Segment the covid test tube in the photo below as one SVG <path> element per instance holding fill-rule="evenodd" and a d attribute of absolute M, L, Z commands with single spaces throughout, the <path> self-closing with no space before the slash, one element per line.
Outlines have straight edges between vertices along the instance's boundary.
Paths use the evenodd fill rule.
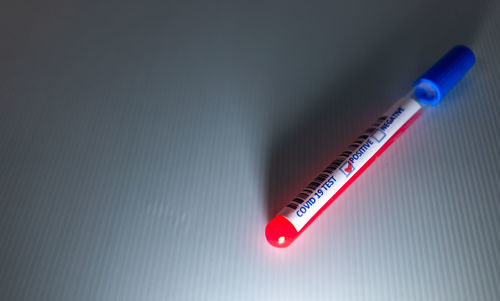
<path fill-rule="evenodd" d="M 416 81 L 408 94 L 400 99 L 379 118 L 349 146 L 308 185 L 275 216 L 266 226 L 265 233 L 268 242 L 273 246 L 281 248 L 289 246 L 344 190 L 414 122 L 426 109 L 438 104 L 444 95 L 460 80 L 475 63 L 474 53 L 466 46 L 459 45 L 454 47 Z"/>

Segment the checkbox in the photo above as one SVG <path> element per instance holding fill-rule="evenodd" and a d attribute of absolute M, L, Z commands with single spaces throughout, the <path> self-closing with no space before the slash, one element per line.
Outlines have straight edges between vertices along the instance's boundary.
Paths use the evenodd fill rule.
<path fill-rule="evenodd" d="M 373 140 L 374 138 L 377 142 L 381 142 L 386 136 L 385 132 L 381 131 L 383 130 L 378 129 L 372 134 Z"/>
<path fill-rule="evenodd" d="M 352 163 L 348 161 L 347 161 L 340 166 L 340 170 L 343 172 L 346 177 L 348 177 L 352 174 L 355 169 Z"/>

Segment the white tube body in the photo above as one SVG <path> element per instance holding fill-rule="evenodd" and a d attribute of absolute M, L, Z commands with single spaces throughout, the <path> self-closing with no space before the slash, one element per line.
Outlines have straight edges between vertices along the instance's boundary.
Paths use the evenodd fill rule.
<path fill-rule="evenodd" d="M 291 222 L 297 231 L 300 231 L 337 192 L 353 178 L 369 160 L 379 152 L 390 138 L 396 134 L 410 119 L 422 109 L 422 106 L 414 97 L 413 89 L 412 92 L 398 101 L 388 110 L 360 136 L 303 190 L 288 204 L 281 210 L 278 214 L 283 216 Z"/>

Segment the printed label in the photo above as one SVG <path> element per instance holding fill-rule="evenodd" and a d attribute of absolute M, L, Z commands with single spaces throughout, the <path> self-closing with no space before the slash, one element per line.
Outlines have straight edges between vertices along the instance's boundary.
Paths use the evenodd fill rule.
<path fill-rule="evenodd" d="M 420 103 L 410 97 L 404 97 L 389 109 L 384 115 L 379 118 L 342 153 L 302 191 L 287 205 L 278 213 L 288 219 L 294 226 L 297 231 L 300 231 L 303 227 L 339 190 L 402 126 L 416 113 L 421 109 Z"/>

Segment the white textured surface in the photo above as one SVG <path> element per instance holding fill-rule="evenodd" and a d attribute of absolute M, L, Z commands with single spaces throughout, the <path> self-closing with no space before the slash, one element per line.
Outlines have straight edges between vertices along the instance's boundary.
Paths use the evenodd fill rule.
<path fill-rule="evenodd" d="M 498 158 L 500 130 L 500 2 L 480 3 L 461 1 L 381 1 L 316 3 L 276 2 L 143 2 L 53 1 L 43 2 L 6 1 L 0 10 L 0 300 L 494 300 L 500 299 L 500 164 Z M 351 139 L 408 89 L 408 85 L 443 53 L 459 42 L 473 47 L 478 63 L 435 110 L 428 111 L 392 146 L 287 250 L 274 249 L 265 242 L 264 227 L 270 217 L 339 153 Z"/>

